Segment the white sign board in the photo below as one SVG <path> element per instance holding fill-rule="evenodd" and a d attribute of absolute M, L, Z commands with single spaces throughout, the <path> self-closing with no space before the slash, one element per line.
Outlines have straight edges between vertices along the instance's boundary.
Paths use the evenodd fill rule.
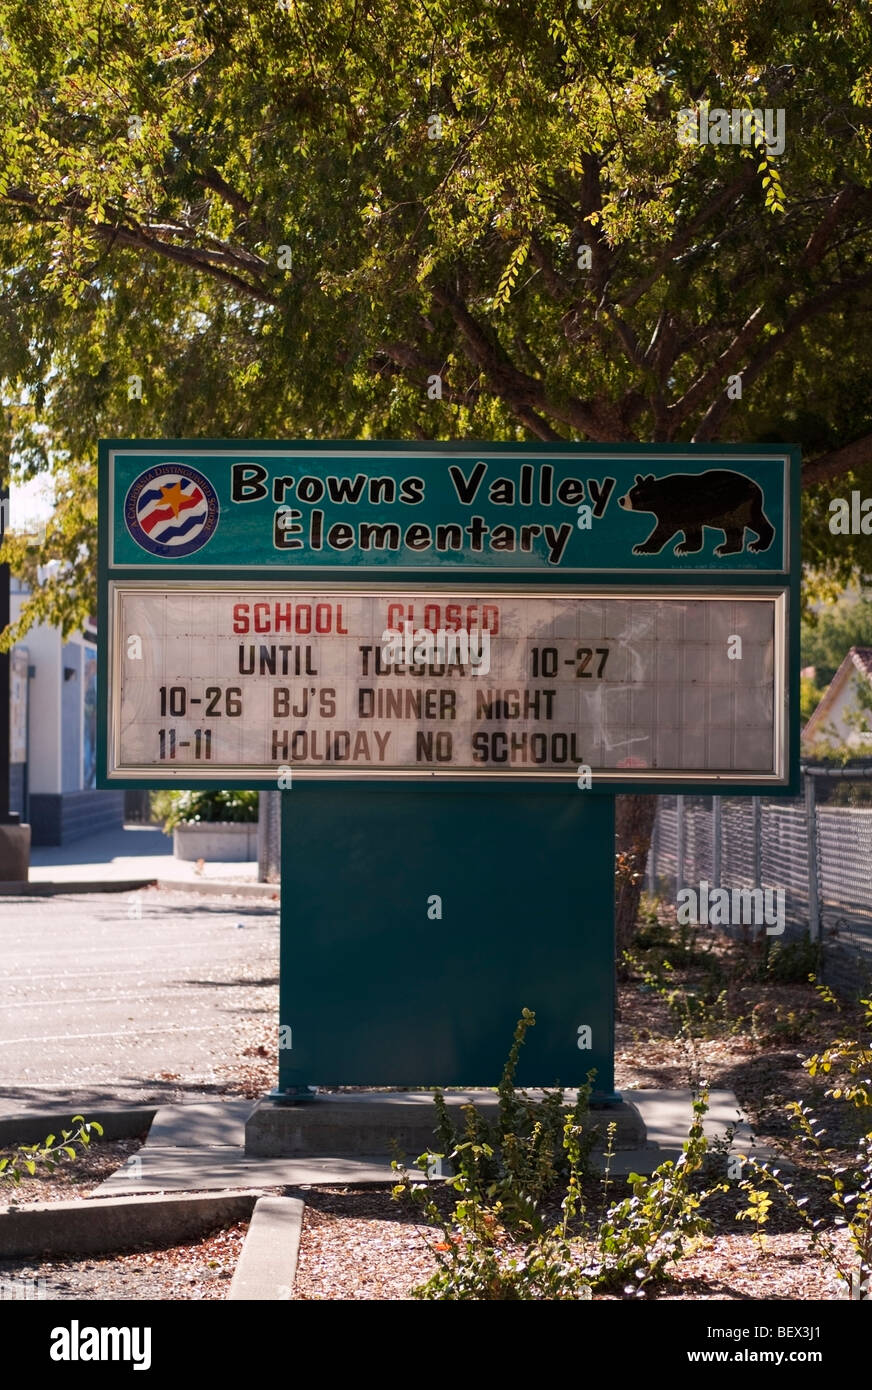
<path fill-rule="evenodd" d="M 576 778 L 588 766 L 595 781 L 655 778 L 774 782 L 785 776 L 785 596 L 782 592 L 736 597 L 724 593 L 624 595 L 532 588 L 528 591 L 347 588 L 325 585 L 190 583 L 169 587 L 147 581 L 111 583 L 109 777 L 149 781 L 272 776 L 284 767 L 295 777 L 449 777 Z"/>

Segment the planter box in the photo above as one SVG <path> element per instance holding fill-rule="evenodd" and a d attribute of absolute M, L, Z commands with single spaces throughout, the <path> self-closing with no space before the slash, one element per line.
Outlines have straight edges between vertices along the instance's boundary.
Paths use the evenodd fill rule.
<path fill-rule="evenodd" d="M 190 822 L 177 825 L 173 831 L 173 852 L 175 857 L 187 861 L 243 862 L 257 859 L 257 822 Z"/>
<path fill-rule="evenodd" d="M 29 824 L 0 824 L 0 881 L 9 882 L 27 882 L 29 873 L 30 848 L 31 844 L 31 828 Z"/>

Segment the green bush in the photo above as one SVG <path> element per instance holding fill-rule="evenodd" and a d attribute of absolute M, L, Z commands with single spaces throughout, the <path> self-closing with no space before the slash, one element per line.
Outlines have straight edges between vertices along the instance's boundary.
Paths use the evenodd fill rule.
<path fill-rule="evenodd" d="M 152 794 L 152 813 L 163 822 L 164 833 L 171 834 L 176 825 L 185 823 L 254 822 L 258 820 L 259 795 L 257 791 L 210 789 L 195 791 L 160 791 Z"/>
<path fill-rule="evenodd" d="M 784 1181 L 778 1169 L 763 1161 L 747 1160 L 748 1175 L 740 1184 L 751 1204 L 738 1218 L 753 1220 L 761 1243 L 772 1200 L 770 1193 L 780 1198 L 807 1231 L 812 1245 L 830 1266 L 848 1299 L 872 1302 L 872 1000 L 863 999 L 866 1038 L 838 1038 L 822 1052 L 809 1058 L 802 1064 L 812 1078 L 823 1077 L 834 1083 L 826 1088 L 826 1096 L 853 1107 L 864 1130 L 851 1157 L 845 1162 L 837 1149 L 824 1143 L 826 1132 L 807 1104 L 795 1100 L 786 1105 L 798 1137 L 815 1165 L 817 1182 L 828 1192 L 829 1203 L 835 1208 L 834 1228 L 847 1238 L 848 1254 L 842 1242 L 833 1239 L 833 1228 L 821 1218 L 813 1219 L 807 1211 L 809 1196 L 797 1197 L 794 1183 Z M 838 1002 L 828 986 L 815 985 L 823 1000 L 838 1009 Z"/>
<path fill-rule="evenodd" d="M 593 1289 L 621 1289 L 641 1297 L 664 1273 L 669 1262 L 679 1260 L 688 1242 L 710 1229 L 698 1208 L 713 1192 L 726 1190 L 723 1184 L 695 1191 L 691 1181 L 703 1166 L 707 1145 L 702 1122 L 708 1106 L 704 1093 L 694 1104 L 694 1119 L 680 1159 L 661 1164 L 650 1177 L 630 1174 L 631 1195 L 610 1203 L 610 1166 L 615 1125 L 610 1125 L 599 1217 L 588 1215 L 582 1189 L 592 1138 L 579 1122 L 589 1100 L 591 1074 L 574 1108 L 567 1113 L 561 1092 L 547 1093 L 541 1102 L 515 1092 L 513 1085 L 519 1050 L 535 1016 L 524 1009 L 501 1083 L 498 1121 L 489 1127 L 471 1106 L 465 1107 L 466 1129 L 459 1134 L 438 1092 L 439 1134 L 446 1152 L 421 1154 L 415 1165 L 427 1175 L 427 1185 L 413 1184 L 409 1172 L 397 1161 L 393 1166 L 402 1179 L 393 1191 L 440 1231 L 432 1248 L 438 1266 L 429 1279 L 412 1290 L 412 1297 L 424 1300 L 590 1300 Z M 453 1172 L 441 1181 L 454 1194 L 450 1212 L 433 1197 L 435 1161 L 447 1160 Z M 560 1219 L 547 1218 L 547 1198 L 552 1207 L 559 1174 L 564 1188 Z"/>
<path fill-rule="evenodd" d="M 742 1014 L 735 1012 L 731 1000 L 730 981 L 716 958 L 706 960 L 705 974 L 694 986 L 688 986 L 677 980 L 671 959 L 659 959 L 657 953 L 651 967 L 627 951 L 625 959 L 628 969 L 638 972 L 643 980 L 639 991 L 657 993 L 668 1008 L 676 1031 L 675 1037 L 684 1043 L 693 1061 L 693 1075 L 698 1078 L 700 1059 L 697 1045 L 703 1040 L 735 1035 L 744 1026 L 745 1020 Z M 681 947 L 682 954 L 692 954 L 692 948 Z"/>
<path fill-rule="evenodd" d="M 638 928 L 634 938 L 634 947 L 647 953 L 647 961 L 656 965 L 667 959 L 672 967 L 684 967 L 706 962 L 710 951 L 698 947 L 699 931 L 697 925 L 681 923 L 674 926 L 667 921 L 654 920 Z"/>
<path fill-rule="evenodd" d="M 761 1001 L 753 1007 L 750 1017 L 750 1029 L 755 1042 L 763 1046 L 784 1043 L 800 1043 L 805 1040 L 814 1024 L 815 1016 L 810 1010 L 802 1008 L 794 1009 Z"/>
<path fill-rule="evenodd" d="M 816 974 L 820 967 L 823 948 L 819 942 L 812 941 L 807 933 L 800 939 L 786 943 L 779 941 L 772 942 L 768 936 L 764 938 L 764 962 L 763 974 L 766 979 L 783 983 L 806 983 L 811 974 Z"/>
<path fill-rule="evenodd" d="M 558 1301 L 591 1299 L 591 1286 L 573 1252 L 569 1230 L 580 1208 L 581 1132 L 569 1114 L 563 1127 L 563 1143 L 569 1174 L 561 1221 L 547 1230 L 538 1204 L 529 1191 L 515 1186 L 509 1174 L 488 1184 L 482 1173 L 496 1156 L 492 1146 L 469 1141 L 458 1146 L 446 1156 L 458 1171 L 445 1182 L 456 1194 L 452 1216 L 446 1217 L 428 1189 L 413 1185 L 407 1172 L 395 1161 L 394 1165 L 402 1177 L 393 1195 L 407 1199 L 427 1220 L 441 1229 L 441 1238 L 432 1246 L 438 1268 L 426 1282 L 411 1291 L 415 1299 L 445 1301 Z M 430 1176 L 437 1154 L 421 1154 L 416 1165 Z"/>
<path fill-rule="evenodd" d="M 82 1115 L 72 1116 L 73 1130 L 62 1130 L 59 1143 L 55 1134 L 50 1134 L 42 1144 L 14 1146 L 11 1151 L 0 1157 L 0 1178 L 16 1186 L 20 1184 L 25 1173 L 34 1177 L 39 1166 L 51 1173 L 65 1158 L 74 1159 L 78 1150 L 83 1153 L 90 1142 L 92 1132 L 99 1137 L 103 1134 L 102 1126 L 96 1121 L 86 1122 Z"/>
<path fill-rule="evenodd" d="M 680 1158 L 661 1163 L 648 1178 L 632 1172 L 627 1179 L 633 1193 L 608 1207 L 595 1232 L 593 1255 L 585 1269 L 595 1288 L 618 1289 L 643 1297 L 648 1288 L 664 1277 L 669 1263 L 678 1263 L 688 1244 L 711 1232 L 710 1222 L 699 1212 L 704 1200 L 728 1188 L 722 1182 L 695 1192 L 691 1180 L 702 1168 L 709 1148 L 702 1124 L 709 1105 L 705 1090 L 693 1102 L 693 1120 Z"/>
<path fill-rule="evenodd" d="M 501 1182 L 503 1203 L 511 1201 L 513 1194 L 523 1194 L 523 1201 L 540 1202 L 560 1178 L 569 1174 L 569 1161 L 564 1142 L 564 1126 L 567 1114 L 562 1087 L 544 1092 L 541 1099 L 534 1099 L 514 1087 L 519 1055 L 529 1028 L 535 1025 L 535 1014 L 524 1008 L 515 1031 L 512 1044 L 497 1091 L 499 1098 L 496 1121 L 490 1122 L 471 1105 L 463 1106 L 463 1124 L 456 1125 L 439 1089 L 433 1095 L 438 1117 L 436 1131 L 444 1155 L 453 1154 L 458 1171 L 462 1171 L 472 1148 L 477 1148 L 474 1171 L 468 1171 L 469 1181 Z M 576 1102 L 568 1113 L 579 1132 L 579 1161 L 583 1172 L 598 1132 L 590 1125 L 582 1131 L 582 1122 L 587 1116 L 594 1075 L 591 1071 L 577 1093 Z"/>

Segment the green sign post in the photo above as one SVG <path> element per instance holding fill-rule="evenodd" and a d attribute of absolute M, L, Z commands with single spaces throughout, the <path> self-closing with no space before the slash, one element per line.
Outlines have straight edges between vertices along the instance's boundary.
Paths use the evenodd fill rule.
<path fill-rule="evenodd" d="M 100 786 L 240 786 L 283 790 L 279 1100 L 303 1099 L 314 1085 L 493 1085 L 521 1007 L 537 1011 L 518 1077 L 523 1085 L 577 1085 L 594 1067 L 601 1099 L 613 1098 L 614 793 L 627 791 L 796 792 L 798 773 L 798 456 L 782 446 L 632 446 L 173 441 L 106 441 L 100 451 L 100 572 L 101 688 L 107 692 L 98 773 Z"/>

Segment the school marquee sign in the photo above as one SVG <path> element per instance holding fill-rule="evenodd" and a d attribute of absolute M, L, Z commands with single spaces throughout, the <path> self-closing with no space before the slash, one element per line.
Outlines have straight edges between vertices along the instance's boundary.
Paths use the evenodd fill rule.
<path fill-rule="evenodd" d="M 302 778 L 576 780 L 584 767 L 599 787 L 784 787 L 791 781 L 791 736 L 797 717 L 789 673 L 796 628 L 797 536 L 790 520 L 799 462 L 780 446 L 654 446 L 114 441 L 101 444 L 101 630 L 108 635 L 102 676 L 109 694 L 101 767 L 102 785 L 199 785 L 210 782 L 273 787 L 280 769 Z"/>

